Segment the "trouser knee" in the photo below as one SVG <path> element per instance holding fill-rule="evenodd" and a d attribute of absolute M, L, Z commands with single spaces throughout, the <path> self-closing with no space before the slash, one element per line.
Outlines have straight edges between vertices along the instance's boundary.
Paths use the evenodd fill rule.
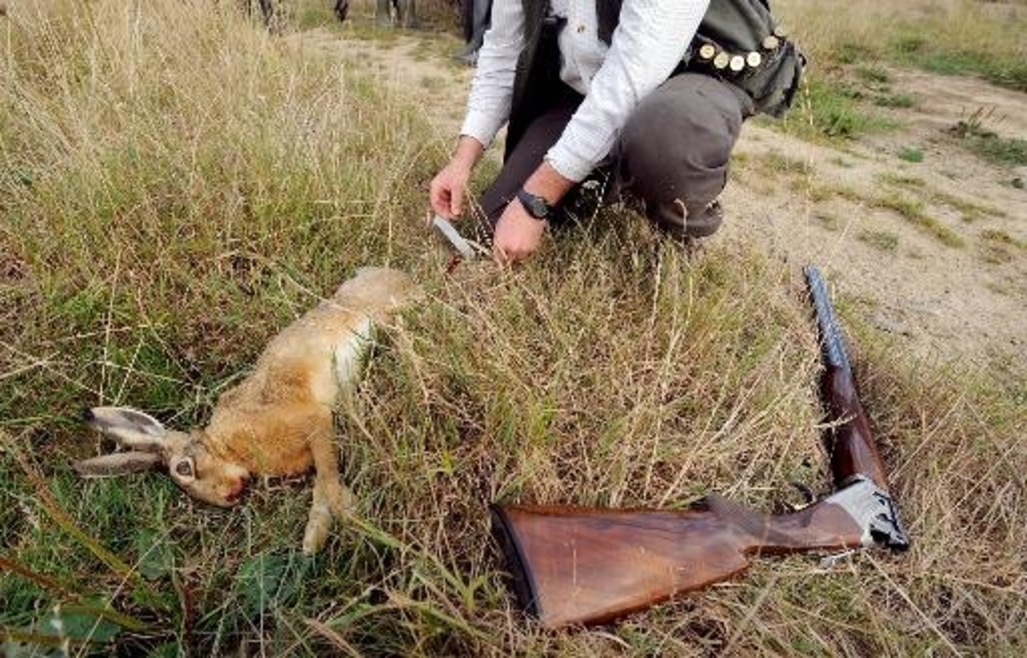
<path fill-rule="evenodd" d="M 710 203 L 717 198 L 725 186 L 731 151 L 737 139 L 746 109 L 739 95 L 724 83 L 704 75 L 682 74 L 671 79 L 643 100 L 627 122 L 615 148 L 615 166 L 621 190 L 643 201 L 647 216 L 663 228 L 682 230 L 687 234 L 708 235 L 719 226 L 688 226 L 687 217 L 698 218 Z"/>

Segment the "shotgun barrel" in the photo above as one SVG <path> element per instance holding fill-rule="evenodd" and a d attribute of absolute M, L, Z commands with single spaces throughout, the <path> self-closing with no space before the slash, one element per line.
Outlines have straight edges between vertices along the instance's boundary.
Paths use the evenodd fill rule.
<path fill-rule="evenodd" d="M 842 333 L 835 316 L 824 280 L 817 267 L 810 265 L 805 268 L 805 274 L 819 332 L 824 367 L 821 380 L 821 396 L 827 409 L 827 418 L 835 422 L 824 435 L 825 447 L 829 455 L 835 486 L 844 486 L 854 475 L 863 475 L 870 478 L 883 490 L 889 490 L 884 468 L 871 433 L 868 419 L 859 400 L 852 368 Z"/>
<path fill-rule="evenodd" d="M 851 548 L 878 543 L 899 551 L 909 546 L 864 414 L 858 400 L 849 361 L 822 277 L 814 266 L 805 269 L 822 339 L 825 370 L 822 388 L 832 426 L 825 438 L 837 490 L 832 495 L 796 512 L 773 516 L 753 511 L 714 494 L 687 510 L 606 509 L 556 506 L 492 505 L 492 530 L 508 563 L 519 605 L 549 628 L 605 623 L 682 594 L 725 580 L 745 570 L 753 556 Z"/>

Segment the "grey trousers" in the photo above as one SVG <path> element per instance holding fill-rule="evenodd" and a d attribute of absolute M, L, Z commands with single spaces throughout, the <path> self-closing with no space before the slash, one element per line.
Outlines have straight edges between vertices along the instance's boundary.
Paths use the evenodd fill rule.
<path fill-rule="evenodd" d="M 752 105 L 742 92 L 719 80 L 702 74 L 683 73 L 674 76 L 646 97 L 629 118 L 608 157 L 591 177 L 604 184 L 603 203 L 615 202 L 625 198 L 640 202 L 646 215 L 660 228 L 678 237 L 706 237 L 720 227 L 720 213 L 706 213 L 707 206 L 718 197 L 726 183 L 730 154 L 739 134 L 743 120 L 752 113 Z M 553 105 L 534 121 L 506 160 L 500 173 L 479 200 L 490 229 L 528 177 L 542 162 L 547 151 L 556 143 L 583 97 L 564 86 L 553 94 Z"/>

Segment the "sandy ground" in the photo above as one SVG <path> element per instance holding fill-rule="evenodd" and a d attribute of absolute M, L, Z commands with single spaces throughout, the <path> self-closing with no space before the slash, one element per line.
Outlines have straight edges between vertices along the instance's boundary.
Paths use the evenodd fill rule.
<path fill-rule="evenodd" d="M 728 216 L 724 229 L 711 240 L 763 244 L 768 254 L 797 267 L 813 261 L 824 267 L 831 281 L 881 330 L 895 335 L 915 354 L 948 360 L 1027 362 L 1027 192 L 1013 182 L 1027 180 L 1027 167 L 995 166 L 969 151 L 949 129 L 977 115 L 982 126 L 1005 137 L 1027 138 L 1027 94 L 1005 90 L 973 78 L 942 77 L 914 71 L 889 69 L 888 90 L 915 98 L 915 107 L 899 109 L 873 108 L 873 112 L 893 119 L 899 127 L 858 140 L 829 145 L 811 144 L 754 121 L 746 125 L 736 149 L 737 162 L 723 197 Z M 291 36 L 291 46 L 340 57 L 340 65 L 373 67 L 381 80 L 415 99 L 445 145 L 453 142 L 458 131 L 473 69 L 454 65 L 449 55 L 460 47 L 456 40 L 426 42 L 417 36 L 403 35 L 384 41 L 357 39 L 323 29 Z M 903 215 L 902 207 L 917 207 L 929 226 Z M 909 148 L 922 152 L 921 162 L 907 162 L 898 155 Z M 804 109 L 792 109 L 802 118 Z"/>

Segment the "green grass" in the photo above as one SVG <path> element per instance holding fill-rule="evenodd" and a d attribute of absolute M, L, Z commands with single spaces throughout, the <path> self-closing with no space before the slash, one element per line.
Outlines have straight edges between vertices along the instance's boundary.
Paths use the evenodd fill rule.
<path fill-rule="evenodd" d="M 913 108 L 919 105 L 919 100 L 916 95 L 908 93 L 888 93 L 879 95 L 874 97 L 874 104 L 884 107 L 906 109 Z"/>
<path fill-rule="evenodd" d="M 766 122 L 771 126 L 806 139 L 817 141 L 847 140 L 856 139 L 865 134 L 895 129 L 897 123 L 875 114 L 861 103 L 862 93 L 857 89 L 835 78 L 812 74 L 807 77 L 804 89 L 799 95 L 796 105 L 781 121 Z"/>
<path fill-rule="evenodd" d="M 924 203 L 920 200 L 895 192 L 879 196 L 871 201 L 875 207 L 891 210 L 922 231 L 934 237 L 947 246 L 958 248 L 965 245 L 965 241 L 958 234 L 947 227 L 940 221 L 927 213 Z"/>
<path fill-rule="evenodd" d="M 894 233 L 887 231 L 863 231 L 857 236 L 860 240 L 880 251 L 895 251 L 899 243 L 899 236 Z"/>
<path fill-rule="evenodd" d="M 410 105 L 362 75 L 363 69 L 289 48 L 228 11 L 211 12 L 208 0 L 155 3 L 40 0 L 43 9 L 9 25 L 0 86 L 0 172 L 0 272 L 0 627 L 4 655 L 19 655 L 14 640 L 42 646 L 66 642 L 74 655 L 389 655 L 416 656 L 782 654 L 920 655 L 949 653 L 1015 655 L 1025 642 L 1027 506 L 1020 482 L 1027 384 L 1013 363 L 993 377 L 972 368 L 917 359 L 860 322 L 859 305 L 838 296 L 862 391 L 915 547 L 902 557 L 867 550 L 829 574 L 818 568 L 819 556 L 759 557 L 747 576 L 594 630 L 547 632 L 515 610 L 488 526 L 488 503 L 513 501 L 677 508 L 714 489 L 761 510 L 776 509 L 795 478 L 824 493 L 829 487 L 820 440 L 817 345 L 801 280 L 794 268 L 751 247 L 716 244 L 691 257 L 629 212 L 563 231 L 532 264 L 504 273 L 487 262 L 463 264 L 447 277 L 422 228 L 425 185 L 448 153 Z M 177 428 L 205 422 L 219 393 L 247 372 L 269 337 L 366 264 L 389 264 L 409 270 L 426 288 L 425 301 L 389 329 L 337 424 L 344 479 L 356 493 L 364 522 L 336 529 L 323 552 L 310 560 L 298 552 L 310 497 L 309 480 L 258 481 L 240 508 L 219 511 L 190 501 L 159 472 L 96 482 L 77 479 L 69 463 L 106 447 L 78 421 L 82 407 L 107 403 L 141 406 Z"/>
<path fill-rule="evenodd" d="M 919 163 L 923 161 L 924 155 L 922 149 L 915 147 L 903 147 L 898 154 L 898 158 L 904 161 L 912 163 Z"/>
<path fill-rule="evenodd" d="M 1027 140 L 1019 138 L 1011 138 L 1003 137 L 986 127 L 986 123 L 991 119 L 992 111 L 980 107 L 971 113 L 966 119 L 961 120 L 954 126 L 949 131 L 968 148 L 985 159 L 998 164 L 1015 166 L 1027 165 Z"/>
<path fill-rule="evenodd" d="M 923 178 L 891 172 L 885 172 L 876 176 L 877 180 L 885 184 L 913 190 L 922 190 L 927 187 L 927 183 Z"/>
<path fill-rule="evenodd" d="M 964 143 L 973 151 L 985 159 L 995 163 L 1014 166 L 1022 166 L 1027 165 L 1027 140 L 1016 138 L 1006 138 L 995 135 L 978 135 L 964 138 Z"/>
<path fill-rule="evenodd" d="M 893 78 L 886 68 L 877 63 L 864 63 L 856 66 L 856 71 L 857 77 L 866 82 L 881 85 L 888 85 L 893 82 Z"/>
<path fill-rule="evenodd" d="M 339 23 L 333 11 L 333 3 L 316 0 L 295 0 L 288 5 L 292 8 L 290 19 L 290 27 L 296 30 L 301 31 L 324 27 L 334 27 Z M 348 17 L 354 13 L 352 5 Z"/>
<path fill-rule="evenodd" d="M 981 2 L 974 0 L 913 0 L 902 3 L 883 3 L 872 0 L 854 0 L 844 3 L 809 0 L 780 0 L 775 6 L 775 12 L 787 24 L 793 26 L 797 38 L 818 66 L 856 65 L 860 75 L 874 84 L 881 84 L 879 73 L 896 66 L 911 67 L 948 75 L 974 75 L 1001 86 L 1020 91 L 1027 90 L 1027 45 L 1023 38 L 1023 27 L 1027 19 L 1027 9 L 1023 2 Z"/>
<path fill-rule="evenodd" d="M 938 43 L 915 27 L 908 30 L 897 35 L 891 43 L 890 54 L 896 61 L 923 69 L 929 72 L 950 75 L 977 75 L 997 85 L 1020 91 L 1027 91 L 1027 63 L 988 51 L 961 49 L 958 44 Z"/>
<path fill-rule="evenodd" d="M 961 214 L 962 222 L 971 223 L 988 216 L 995 217 L 1007 217 L 1007 212 L 993 206 L 974 202 L 947 192 L 939 190 L 933 190 L 930 195 L 933 201 L 947 205 Z"/>
<path fill-rule="evenodd" d="M 890 186 L 908 190 L 926 199 L 932 203 L 947 206 L 960 213 L 962 222 L 972 223 L 987 216 L 996 217 L 1004 217 L 1008 214 L 1000 209 L 990 205 L 978 203 L 952 193 L 938 189 L 930 188 L 924 178 L 889 172 L 880 174 L 876 177 L 880 182 Z"/>

